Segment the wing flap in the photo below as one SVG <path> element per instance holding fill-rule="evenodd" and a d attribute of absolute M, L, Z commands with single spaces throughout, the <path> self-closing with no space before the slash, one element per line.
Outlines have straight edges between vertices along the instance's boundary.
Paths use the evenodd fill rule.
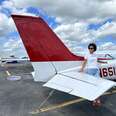
<path fill-rule="evenodd" d="M 73 95 L 87 99 L 91 101 L 92 101 L 99 97 L 100 96 L 106 91 L 112 87 L 116 85 L 115 82 L 114 82 L 107 80 L 99 78 L 96 78 L 92 76 L 87 74 L 81 73 L 74 71 L 70 72 L 62 73 L 56 75 L 50 80 L 46 83 L 45 82 L 44 86 L 48 87 L 61 91 L 68 93 L 72 95 Z"/>
<path fill-rule="evenodd" d="M 69 93 L 73 90 L 71 88 L 63 86 L 60 84 L 50 82 L 44 85 L 45 86 L 46 86 L 50 88 L 58 90 L 64 92 Z"/>

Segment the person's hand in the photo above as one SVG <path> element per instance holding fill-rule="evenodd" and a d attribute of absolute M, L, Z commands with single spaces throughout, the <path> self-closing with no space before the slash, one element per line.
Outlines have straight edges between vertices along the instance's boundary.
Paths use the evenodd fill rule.
<path fill-rule="evenodd" d="M 82 67 L 79 71 L 79 72 L 83 72 L 84 71 Z"/>

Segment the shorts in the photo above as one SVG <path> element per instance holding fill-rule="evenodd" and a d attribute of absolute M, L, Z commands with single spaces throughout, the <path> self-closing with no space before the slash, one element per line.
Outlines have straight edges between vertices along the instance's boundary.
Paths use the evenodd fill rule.
<path fill-rule="evenodd" d="M 85 72 L 86 73 L 93 76 L 98 77 L 99 77 L 99 70 L 96 68 L 92 68 L 90 69 L 86 69 Z"/>

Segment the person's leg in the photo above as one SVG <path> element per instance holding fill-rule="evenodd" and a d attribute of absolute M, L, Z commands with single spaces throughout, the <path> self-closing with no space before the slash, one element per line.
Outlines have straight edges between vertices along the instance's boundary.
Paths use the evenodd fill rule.
<path fill-rule="evenodd" d="M 102 99 L 98 98 L 96 99 L 92 102 L 92 106 L 99 107 L 101 106 L 101 100 Z"/>
<path fill-rule="evenodd" d="M 99 73 L 98 69 L 89 69 L 85 71 L 87 72 L 86 73 L 96 77 L 99 78 Z M 93 106 L 97 107 L 101 106 L 101 102 L 100 98 L 96 98 L 98 99 L 95 99 L 92 103 Z"/>
<path fill-rule="evenodd" d="M 95 106 L 99 107 L 100 105 L 101 107 L 101 101 L 100 97 L 95 100 L 96 102 Z M 100 78 L 99 74 L 99 70 L 97 69 L 95 76 L 95 77 Z"/>

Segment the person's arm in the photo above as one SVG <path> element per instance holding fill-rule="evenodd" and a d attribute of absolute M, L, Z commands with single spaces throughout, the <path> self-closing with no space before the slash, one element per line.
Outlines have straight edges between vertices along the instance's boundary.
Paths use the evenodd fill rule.
<path fill-rule="evenodd" d="M 85 67 L 87 63 L 87 59 L 85 59 L 82 64 L 82 66 L 79 72 L 83 72 Z"/>

